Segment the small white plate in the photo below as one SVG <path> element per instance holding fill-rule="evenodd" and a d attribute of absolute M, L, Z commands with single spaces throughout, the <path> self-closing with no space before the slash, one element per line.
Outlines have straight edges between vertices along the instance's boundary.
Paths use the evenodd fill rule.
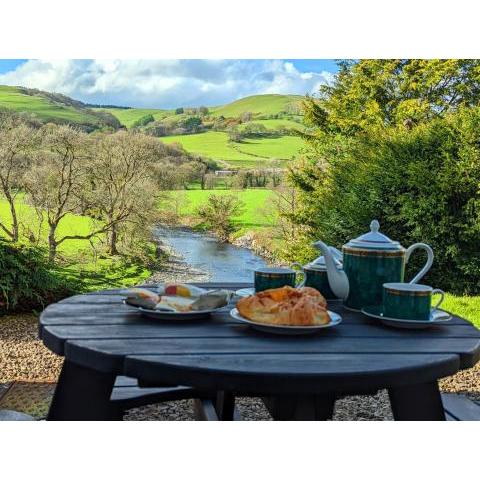
<path fill-rule="evenodd" d="M 237 320 L 247 324 L 260 331 L 283 335 L 300 335 L 317 333 L 319 331 L 326 328 L 335 326 L 341 323 L 342 317 L 338 314 L 332 311 L 328 311 L 331 320 L 329 324 L 310 326 L 298 326 L 276 325 L 267 324 L 254 322 L 240 315 L 236 307 L 230 311 L 230 315 Z"/>
<path fill-rule="evenodd" d="M 415 320 L 391 318 L 383 315 L 382 306 L 369 306 L 362 309 L 362 313 L 372 318 L 380 319 L 384 325 L 398 328 L 411 329 L 424 329 L 436 325 L 442 325 L 449 322 L 452 317 L 449 313 L 441 309 L 437 309 L 433 311 L 429 320 Z"/>
<path fill-rule="evenodd" d="M 171 311 L 167 310 L 149 309 L 132 305 L 125 301 L 124 302 L 125 304 L 131 307 L 135 308 L 139 311 L 145 316 L 153 320 L 174 321 L 181 320 L 179 321 L 199 320 L 204 319 L 209 317 L 211 313 L 218 311 L 225 308 L 225 306 L 214 309 L 204 310 L 200 311 L 180 312 Z"/>
<path fill-rule="evenodd" d="M 243 288 L 235 291 L 235 295 L 239 296 L 240 297 L 247 297 L 255 294 L 255 288 L 251 287 L 252 288 Z"/>

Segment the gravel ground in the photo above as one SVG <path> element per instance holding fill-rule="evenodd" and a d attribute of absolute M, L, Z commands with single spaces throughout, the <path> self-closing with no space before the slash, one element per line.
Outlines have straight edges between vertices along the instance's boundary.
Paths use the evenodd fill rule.
<path fill-rule="evenodd" d="M 37 316 L 27 314 L 21 315 L 11 315 L 0 317 L 0 395 L 2 391 L 2 385 L 14 381 L 55 382 L 58 377 L 63 359 L 47 350 L 38 338 Z M 386 391 L 381 391 L 373 396 L 354 396 L 341 399 L 336 402 L 334 420 L 392 420 L 392 415 Z M 133 409 L 126 415 L 126 420 L 193 420 L 193 404 L 191 400 L 173 402 L 166 402 L 162 404 Z M 480 400 L 480 363 L 473 368 L 442 380 L 440 384 L 442 391 L 462 393 L 475 400 Z M 194 271 L 173 252 L 171 260 L 162 271 L 152 276 L 151 282 L 170 281 L 190 282 L 195 281 L 208 281 L 208 275 L 201 271 Z M 241 397 L 237 399 L 237 407 L 245 420 L 272 420 L 261 400 Z"/>

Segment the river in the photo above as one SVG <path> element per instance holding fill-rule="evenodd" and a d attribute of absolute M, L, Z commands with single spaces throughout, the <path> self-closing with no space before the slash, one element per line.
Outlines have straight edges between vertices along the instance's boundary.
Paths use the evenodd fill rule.
<path fill-rule="evenodd" d="M 226 243 L 221 243 L 215 237 L 190 231 L 185 229 L 168 228 L 163 226 L 156 229 L 156 235 L 159 240 L 173 249 L 184 258 L 185 262 L 192 266 L 193 268 L 207 272 L 210 276 L 210 280 L 220 282 L 224 281 L 253 282 L 253 270 L 266 265 L 265 261 L 248 249 L 239 247 Z"/>

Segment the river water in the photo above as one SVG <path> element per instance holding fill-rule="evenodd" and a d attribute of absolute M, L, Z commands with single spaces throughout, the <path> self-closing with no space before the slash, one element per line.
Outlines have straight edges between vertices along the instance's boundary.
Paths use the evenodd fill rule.
<path fill-rule="evenodd" d="M 208 272 L 211 276 L 210 281 L 253 282 L 253 271 L 266 265 L 265 261 L 248 249 L 239 247 L 229 244 L 219 242 L 215 237 L 186 230 L 162 227 L 157 227 L 156 235 L 160 241 L 168 245 L 184 258 L 185 262 L 197 269 Z"/>

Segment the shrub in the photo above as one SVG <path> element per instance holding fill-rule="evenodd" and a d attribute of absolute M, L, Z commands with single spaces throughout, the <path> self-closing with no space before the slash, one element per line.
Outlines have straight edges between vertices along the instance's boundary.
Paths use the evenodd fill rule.
<path fill-rule="evenodd" d="M 240 215 L 243 211 L 243 202 L 233 195 L 210 195 L 205 203 L 201 205 L 197 208 L 197 214 L 204 223 L 206 227 L 214 231 L 221 241 L 227 241 L 230 234 L 235 231 L 235 226 L 233 222 L 233 217 Z"/>
<path fill-rule="evenodd" d="M 415 242 L 424 242 L 431 245 L 435 253 L 434 264 L 425 281 L 435 286 L 457 293 L 480 294 L 480 108 L 462 110 L 409 130 L 401 126 L 368 133 L 351 138 L 328 135 L 319 138 L 315 155 L 291 172 L 290 178 L 301 191 L 301 211 L 295 220 L 310 227 L 310 239 L 319 238 L 337 246 L 367 230 L 371 219 L 376 218 L 380 221 L 382 231 L 393 239 L 398 240 L 406 247 Z M 417 268 L 421 260 L 416 256 L 409 269 Z"/>
<path fill-rule="evenodd" d="M 141 127 L 146 125 L 154 121 L 155 120 L 152 114 L 149 114 L 145 115 L 136 120 L 132 125 L 132 127 Z"/>
<path fill-rule="evenodd" d="M 10 243 L 0 239 L 0 313 L 23 311 L 29 311 L 43 308 L 49 304 L 70 295 L 78 290 L 79 286 L 74 281 L 67 281 L 48 263 L 46 251 L 42 248 Z"/>

